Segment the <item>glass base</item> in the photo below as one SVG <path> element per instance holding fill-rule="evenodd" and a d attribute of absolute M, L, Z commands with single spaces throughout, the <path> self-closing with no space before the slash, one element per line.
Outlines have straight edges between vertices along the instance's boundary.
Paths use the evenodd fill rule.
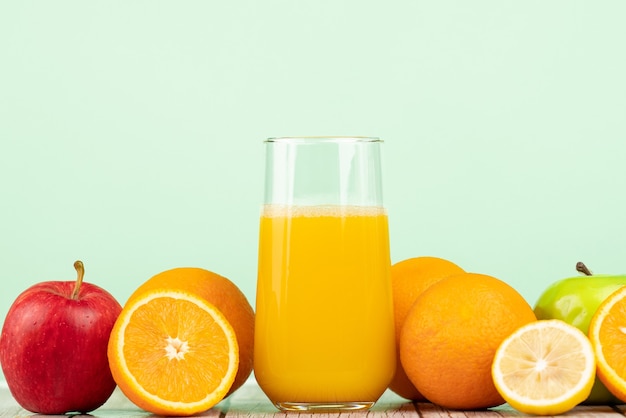
<path fill-rule="evenodd" d="M 308 412 L 312 413 L 317 412 L 334 412 L 349 411 L 366 410 L 372 407 L 376 402 L 330 402 L 326 403 L 322 402 L 277 402 L 273 404 L 282 411 Z"/>

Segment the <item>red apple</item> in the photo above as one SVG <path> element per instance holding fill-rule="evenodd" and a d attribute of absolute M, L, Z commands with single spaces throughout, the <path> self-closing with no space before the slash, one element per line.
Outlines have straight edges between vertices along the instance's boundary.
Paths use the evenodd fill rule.
<path fill-rule="evenodd" d="M 84 269 L 81 261 L 77 261 L 74 265 L 78 273 L 76 281 L 49 281 L 36 284 L 21 293 L 11 306 L 6 316 L 0 337 L 0 360 L 5 379 L 14 398 L 24 408 L 33 412 L 45 414 L 63 414 L 69 412 L 89 412 L 101 406 L 111 395 L 116 385 L 110 372 L 107 356 L 107 346 L 111 330 L 122 308 L 118 301 L 107 291 L 95 285 L 83 281 Z"/>

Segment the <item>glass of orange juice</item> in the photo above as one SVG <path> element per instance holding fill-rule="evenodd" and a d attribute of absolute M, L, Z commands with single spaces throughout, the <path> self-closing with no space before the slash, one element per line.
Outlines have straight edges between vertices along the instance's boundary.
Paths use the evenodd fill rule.
<path fill-rule="evenodd" d="M 289 411 L 333 411 L 369 409 L 385 391 L 395 371 L 395 340 L 391 291 L 388 219 L 382 201 L 380 139 L 363 137 L 296 137 L 290 138 L 271 138 L 265 141 L 266 151 L 265 195 L 260 224 L 254 358 L 255 377 L 260 387 L 278 409 Z"/>

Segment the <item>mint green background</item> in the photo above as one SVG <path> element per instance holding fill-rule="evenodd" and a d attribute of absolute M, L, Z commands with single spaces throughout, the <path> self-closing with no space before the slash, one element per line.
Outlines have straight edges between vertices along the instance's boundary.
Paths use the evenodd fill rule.
<path fill-rule="evenodd" d="M 6 1 L 0 3 L 0 314 L 2 318 L 17 295 L 33 283 L 46 280 L 74 280 L 73 261 L 80 258 L 86 264 L 87 280 L 106 288 L 123 303 L 135 287 L 159 271 L 180 266 L 200 266 L 232 278 L 254 302 L 259 207 L 263 190 L 263 138 L 288 135 L 363 135 L 383 138 L 384 195 L 390 218 L 392 261 L 428 254 L 448 258 L 468 270 L 500 277 L 520 291 L 532 305 L 548 283 L 572 275 L 577 260 L 583 260 L 596 272 L 625 273 L 626 133 L 626 2 L 558 0 L 398 1 L 325 0 L 218 1 Z"/>

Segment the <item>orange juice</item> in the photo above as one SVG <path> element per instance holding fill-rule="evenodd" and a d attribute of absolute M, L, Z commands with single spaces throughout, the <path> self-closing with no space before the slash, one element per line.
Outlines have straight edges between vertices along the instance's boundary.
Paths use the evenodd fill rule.
<path fill-rule="evenodd" d="M 395 338 L 389 273 L 390 267 L 387 215 L 382 207 L 327 206 L 313 207 L 289 207 L 268 205 L 264 207 L 260 223 L 259 264 L 257 292 L 254 369 L 256 379 L 267 396 L 276 404 L 284 403 L 375 402 L 388 386 L 395 369 Z"/>

